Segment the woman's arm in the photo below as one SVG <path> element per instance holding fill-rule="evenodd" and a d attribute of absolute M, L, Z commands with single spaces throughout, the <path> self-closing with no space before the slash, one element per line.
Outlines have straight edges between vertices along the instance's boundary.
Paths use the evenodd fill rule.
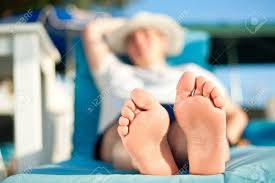
<path fill-rule="evenodd" d="M 103 61 L 105 56 L 109 54 L 111 51 L 108 46 L 106 42 L 104 41 L 103 36 L 108 32 L 120 26 L 124 23 L 124 19 L 104 18 L 103 18 L 91 22 L 86 26 L 83 32 L 83 39 L 84 43 L 85 51 L 88 61 L 91 70 L 98 70 Z"/>
<path fill-rule="evenodd" d="M 235 144 L 239 141 L 244 130 L 247 125 L 248 121 L 248 117 L 246 113 L 237 105 L 233 104 L 229 98 L 226 98 L 226 107 L 225 107 L 227 123 L 227 131 L 228 139 L 231 144 Z"/>

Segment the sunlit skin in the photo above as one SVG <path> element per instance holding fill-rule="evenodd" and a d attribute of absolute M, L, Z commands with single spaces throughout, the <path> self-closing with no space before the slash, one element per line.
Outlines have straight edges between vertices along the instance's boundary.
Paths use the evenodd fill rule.
<path fill-rule="evenodd" d="M 185 135 L 187 142 L 188 156 L 191 174 L 203 174 L 208 175 L 222 173 L 225 168 L 225 163 L 229 157 L 228 146 L 226 138 L 226 123 L 224 107 L 225 103 L 224 99 L 221 95 L 219 90 L 212 82 L 208 81 L 203 77 L 196 78 L 194 74 L 190 72 L 185 72 L 179 82 L 177 88 L 177 93 L 174 111 L 176 116 L 177 122 Z M 124 105 L 121 111 L 121 116 L 119 120 L 118 132 L 125 148 L 141 173 L 155 175 L 170 175 L 175 174 L 178 170 L 175 160 L 170 149 L 167 137 L 169 126 L 169 116 L 166 110 L 148 93 L 141 89 L 135 89 L 131 94 L 131 98 Z M 181 167 L 184 165 L 178 165 Z"/>
<path fill-rule="evenodd" d="M 162 34 L 158 31 L 152 28 L 146 28 L 142 29 L 139 29 L 135 31 L 128 36 L 126 41 L 127 43 L 126 49 L 127 53 L 134 65 L 139 66 L 137 67 L 147 68 L 156 65 L 164 65 L 165 63 L 165 59 L 166 55 L 165 52 L 167 45 L 167 41 L 164 35 Z"/>
<path fill-rule="evenodd" d="M 226 145 L 222 143 L 217 143 L 215 139 L 225 139 L 224 134 L 227 134 L 229 142 L 234 143 L 238 142 L 248 120 L 247 116 L 240 107 L 232 103 L 229 98 L 225 96 L 220 100 L 211 98 L 210 89 L 215 86 L 204 78 L 194 78 L 193 74 L 190 74 L 179 81 L 180 88 L 187 87 L 188 83 L 196 88 L 197 83 L 205 83 L 205 87 L 200 87 L 202 91 L 208 91 L 210 95 L 204 96 L 204 93 L 197 93 L 199 96 L 176 100 L 184 107 L 178 107 L 175 111 L 178 122 L 170 123 L 159 103 L 148 94 L 141 90 L 133 92 L 130 99 L 121 110 L 122 116 L 119 122 L 107 129 L 103 136 L 100 152 L 100 159 L 113 164 L 115 168 L 122 169 L 139 170 L 142 174 L 167 175 L 174 174 L 182 164 L 189 156 L 191 161 L 191 173 L 196 174 L 216 174 L 224 171 L 224 164 L 228 159 L 228 153 Z M 126 51 L 134 67 L 147 68 L 165 66 L 167 43 L 166 37 L 156 29 L 149 27 L 136 29 L 126 37 Z M 102 36 L 122 25 L 126 22 L 120 19 L 106 19 L 99 22 L 92 22 L 88 24 L 83 33 L 84 47 L 91 71 L 96 71 L 100 68 L 105 57 L 113 52 L 105 41 Z M 187 150 L 187 146 L 204 152 L 203 148 L 193 143 L 190 145 L 186 136 L 192 136 L 191 132 L 202 136 L 209 139 L 209 143 L 201 145 L 205 147 L 211 146 L 210 150 L 205 157 L 200 157 L 200 154 L 192 153 Z M 201 128 L 184 132 L 183 128 L 188 128 L 195 119 L 197 126 L 204 126 L 213 129 L 204 133 Z M 154 154 L 150 156 L 143 156 L 139 149 L 143 148 L 145 150 L 154 144 Z M 142 143 L 138 143 L 141 137 L 148 139 L 152 139 L 152 132 L 158 133 L 152 141 L 147 141 L 147 147 Z M 157 131 L 155 127 L 149 128 L 145 122 L 149 122 L 154 126 L 155 123 L 160 123 L 164 126 Z M 213 169 L 207 169 L 210 156 L 208 155 L 215 154 L 211 167 L 213 164 Z M 197 113 L 202 113 L 208 111 L 202 118 L 198 118 Z M 178 95 L 183 95 L 186 93 L 180 89 Z M 152 161 L 156 162 L 159 166 L 152 166 Z M 184 116 L 185 111 L 188 111 L 189 117 Z M 161 115 L 153 115 L 161 111 Z M 160 155 L 159 150 L 166 153 Z M 189 104 L 184 105 L 185 101 L 189 101 Z M 131 122 L 137 122 L 131 126 Z M 227 117 L 225 122 L 224 113 Z M 216 93 L 212 95 L 221 96 Z M 226 123 L 226 133 L 224 129 Z M 169 125 L 168 132 L 166 126 Z M 196 161 L 197 157 L 201 160 Z M 159 170 L 159 167 L 165 167 Z M 193 106 L 194 110 L 190 110 Z M 139 148 L 135 148 L 138 144 Z M 201 101 L 197 99 L 204 99 Z"/>
<path fill-rule="evenodd" d="M 143 173 L 159 175 L 167 175 L 175 173 L 177 169 L 175 161 L 173 158 L 170 150 L 160 152 L 160 149 L 170 149 L 169 147 L 166 133 L 168 133 L 168 125 L 169 121 L 165 117 L 161 118 L 161 114 L 165 114 L 164 109 L 155 101 L 151 104 L 153 99 L 147 99 L 152 97 L 142 91 L 135 91 L 132 95 L 134 102 L 128 101 L 122 109 L 122 115 L 119 121 L 118 131 L 123 142 L 124 146 L 137 166 L 139 170 Z M 196 174 L 213 174 L 223 172 L 226 160 L 228 160 L 228 151 L 226 144 L 225 111 L 220 109 L 217 114 L 215 107 L 207 104 L 204 109 L 201 102 L 196 99 L 202 99 L 202 103 L 205 98 L 188 98 L 191 103 L 181 107 L 177 104 L 174 106 L 178 108 L 175 112 L 178 117 L 180 126 L 187 136 L 187 143 L 189 147 L 188 153 L 191 173 Z M 165 64 L 165 51 L 167 44 L 165 37 L 159 32 L 151 28 L 139 29 L 130 34 L 127 38 L 127 44 L 126 51 L 133 64 L 142 68 L 149 68 L 155 65 L 161 65 Z M 195 152 L 200 149 L 195 147 L 193 152 L 193 143 L 188 134 L 192 137 L 194 132 L 199 135 L 204 134 L 208 141 L 207 146 L 211 146 L 210 142 L 216 145 L 220 143 L 220 148 L 214 147 L 208 157 L 201 157 Z M 223 137 L 223 142 L 215 142 L 214 137 L 206 133 L 201 128 L 195 129 L 184 130 L 182 126 L 192 126 L 192 118 L 196 117 L 198 112 L 202 113 L 208 109 L 210 108 L 207 114 L 204 115 L 204 119 L 200 119 L 198 125 L 209 125 L 209 129 L 216 132 Z M 185 81 L 180 81 L 179 85 L 183 88 L 189 87 L 189 94 L 195 87 L 195 78 L 193 73 L 187 73 L 184 78 Z M 152 127 L 147 133 L 150 123 L 156 122 L 160 129 L 160 124 L 166 125 L 164 134 L 159 133 L 159 138 L 155 141 L 149 141 L 146 145 L 144 139 L 156 139 L 154 133 L 158 128 Z M 150 105 L 149 109 L 143 109 L 137 118 L 130 119 L 131 115 L 130 109 L 135 110 L 135 108 L 139 108 L 138 103 L 142 101 Z M 146 150 L 150 151 L 152 146 L 157 147 L 161 139 L 164 141 L 159 148 L 155 149 L 153 157 L 149 155 L 152 153 L 145 153 L 137 150 L 142 148 Z M 206 79 L 202 78 L 204 80 L 201 85 L 205 84 L 204 87 L 211 91 L 215 86 L 210 82 L 206 82 Z M 212 170 L 201 168 L 202 161 L 206 167 L 208 161 L 214 162 Z M 203 146 L 201 152 L 205 151 L 205 143 L 195 142 L 195 146 Z M 149 159 L 144 154 L 148 154 L 151 160 L 155 166 L 150 166 L 145 161 Z M 224 107 L 225 99 L 218 97 L 220 104 Z M 187 111 L 190 119 L 180 119 L 186 115 L 182 115 Z M 131 123 L 133 123 L 132 129 L 130 134 L 128 128 Z M 186 103 L 184 99 L 177 99 L 181 103 Z M 203 96 L 202 89 L 197 95 Z M 213 152 L 217 156 L 214 158 L 212 157 Z M 137 96 L 137 92 L 143 93 Z M 212 123 L 214 119 L 218 123 Z M 197 102 L 201 109 L 198 109 Z M 154 115 L 155 110 L 158 114 Z M 194 113 L 193 117 L 189 114 Z M 197 83 L 201 81 L 199 78 Z M 217 117 L 221 114 L 221 118 Z M 142 141 L 141 137 L 145 137 Z M 217 87 L 215 91 L 218 92 Z M 160 169 L 157 167 L 163 167 Z"/>

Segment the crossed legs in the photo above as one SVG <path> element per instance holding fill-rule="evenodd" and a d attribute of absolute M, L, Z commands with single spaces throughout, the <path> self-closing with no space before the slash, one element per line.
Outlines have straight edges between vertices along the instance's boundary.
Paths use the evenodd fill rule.
<path fill-rule="evenodd" d="M 174 107 L 174 112 L 176 116 L 177 122 L 170 125 L 168 114 L 164 108 L 149 94 L 140 89 L 136 89 L 132 92 L 131 99 L 127 101 L 121 111 L 121 116 L 119 120 L 119 124 L 110 128 L 105 134 L 102 143 L 101 156 L 104 161 L 113 163 L 115 167 L 123 169 L 138 169 L 142 174 L 159 175 L 171 175 L 177 173 L 185 160 L 189 160 L 190 174 L 205 174 L 207 175 L 220 173 L 224 171 L 225 163 L 228 159 L 228 147 L 226 137 L 226 122 L 224 109 L 224 101 L 217 88 L 210 82 L 201 77 L 196 78 L 192 73 L 188 72 L 183 75 L 178 84 L 176 101 Z M 115 133 L 115 128 L 117 128 L 119 136 Z"/>

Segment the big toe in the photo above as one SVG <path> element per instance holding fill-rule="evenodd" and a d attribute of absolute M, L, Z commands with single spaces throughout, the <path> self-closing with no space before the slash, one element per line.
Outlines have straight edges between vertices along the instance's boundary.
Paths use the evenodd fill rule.
<path fill-rule="evenodd" d="M 205 77 L 201 76 L 200 76 L 196 78 L 195 89 L 194 95 L 203 95 L 203 87 L 206 81 Z"/>
<path fill-rule="evenodd" d="M 180 100 L 184 100 L 188 97 L 191 96 L 193 91 L 195 87 L 195 82 L 196 78 L 194 74 L 195 73 L 189 72 L 185 72 L 180 79 L 177 85 L 177 89 L 176 102 Z"/>
<path fill-rule="evenodd" d="M 140 89 L 136 88 L 138 89 L 134 89 L 131 93 L 131 98 L 134 102 L 137 107 L 144 110 L 148 110 L 151 109 L 158 104 L 157 100 L 150 94 L 149 93 L 144 91 L 145 90 Z"/>

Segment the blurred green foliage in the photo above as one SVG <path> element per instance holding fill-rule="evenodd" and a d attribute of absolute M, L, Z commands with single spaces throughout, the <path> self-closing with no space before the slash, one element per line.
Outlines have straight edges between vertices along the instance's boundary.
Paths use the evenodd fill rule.
<path fill-rule="evenodd" d="M 17 13 L 21 13 L 25 12 L 30 9 L 40 9 L 50 4 L 55 5 L 64 6 L 68 4 L 73 4 L 80 8 L 87 9 L 91 8 L 94 5 L 100 6 L 108 8 L 109 7 L 121 7 L 129 3 L 132 0 L 0 0 L 1 1 L 0 12 L 0 17 L 3 17 L 12 15 Z"/>

